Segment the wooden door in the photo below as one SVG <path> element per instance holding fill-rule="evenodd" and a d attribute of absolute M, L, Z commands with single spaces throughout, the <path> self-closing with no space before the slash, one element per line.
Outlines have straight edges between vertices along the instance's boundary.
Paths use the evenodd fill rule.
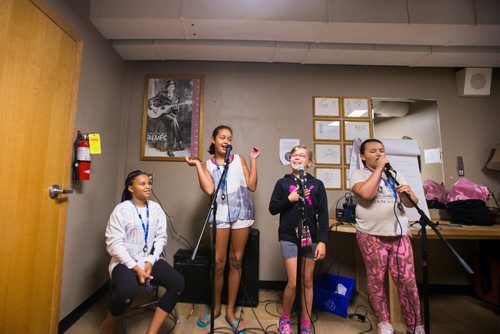
<path fill-rule="evenodd" d="M 49 198 L 48 189 L 51 184 L 70 186 L 70 171 L 76 95 L 78 84 L 82 42 L 49 12 L 40 1 L 18 0 L 0 0 L 0 207 L 0 333 L 56 333 L 58 319 L 62 266 L 68 198 L 54 200 Z"/>

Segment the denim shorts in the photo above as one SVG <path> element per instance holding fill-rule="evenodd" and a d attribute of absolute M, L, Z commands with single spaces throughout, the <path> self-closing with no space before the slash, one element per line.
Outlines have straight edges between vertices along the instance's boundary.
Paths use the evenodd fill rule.
<path fill-rule="evenodd" d="M 284 260 L 297 257 L 297 247 L 296 243 L 288 241 L 281 240 L 280 243 L 283 259 Z M 312 243 L 311 247 L 306 247 L 302 248 L 302 256 L 303 256 L 310 259 L 314 259 L 314 256 L 317 244 L 316 243 Z"/>

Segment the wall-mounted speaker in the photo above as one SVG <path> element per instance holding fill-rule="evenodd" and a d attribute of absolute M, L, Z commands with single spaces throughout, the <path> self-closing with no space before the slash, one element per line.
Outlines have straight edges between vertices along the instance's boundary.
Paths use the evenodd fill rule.
<path fill-rule="evenodd" d="M 488 96 L 490 95 L 491 82 L 492 68 L 465 68 L 456 72 L 456 78 L 458 95 L 467 97 Z"/>

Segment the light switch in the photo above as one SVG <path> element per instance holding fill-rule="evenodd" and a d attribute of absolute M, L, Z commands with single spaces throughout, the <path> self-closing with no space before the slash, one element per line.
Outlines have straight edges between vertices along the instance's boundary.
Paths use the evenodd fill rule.
<path fill-rule="evenodd" d="M 457 156 L 457 174 L 459 177 L 463 177 L 464 175 L 464 168 L 463 157 L 461 156 Z"/>

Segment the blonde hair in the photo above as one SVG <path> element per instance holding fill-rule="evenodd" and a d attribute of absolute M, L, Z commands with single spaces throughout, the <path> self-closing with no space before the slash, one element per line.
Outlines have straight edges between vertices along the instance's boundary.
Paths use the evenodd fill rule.
<path fill-rule="evenodd" d="M 301 149 L 305 149 L 307 153 L 308 158 L 310 161 L 311 163 L 313 160 L 313 154 L 312 152 L 307 146 L 303 145 L 296 145 L 291 149 L 290 154 L 292 154 L 296 152 L 297 150 Z"/>

